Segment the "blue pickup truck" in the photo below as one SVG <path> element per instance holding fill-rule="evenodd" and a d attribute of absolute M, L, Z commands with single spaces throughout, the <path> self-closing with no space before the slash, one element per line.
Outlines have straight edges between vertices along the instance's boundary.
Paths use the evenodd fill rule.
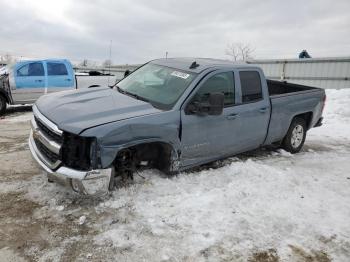
<path fill-rule="evenodd" d="M 32 104 L 41 96 L 45 94 L 64 90 L 75 89 L 76 87 L 76 80 L 72 65 L 68 60 L 62 59 L 57 59 L 53 60 L 39 60 L 18 62 L 3 69 L 0 78 L 0 114 L 5 112 L 7 104 Z"/>
<path fill-rule="evenodd" d="M 262 70 L 254 65 L 238 64 L 223 60 L 178 58 L 154 60 L 140 67 L 118 83 L 114 88 L 94 88 L 57 93 L 39 98 L 33 107 L 32 129 L 29 140 L 30 149 L 34 158 L 48 174 L 49 180 L 61 182 L 79 192 L 92 194 L 104 189 L 112 189 L 132 178 L 133 173 L 140 168 L 155 168 L 170 174 L 267 145 L 275 144 L 292 153 L 300 152 L 305 140 L 308 129 L 322 125 L 322 114 L 326 97 L 324 90 L 317 88 L 270 80 L 266 80 Z"/>

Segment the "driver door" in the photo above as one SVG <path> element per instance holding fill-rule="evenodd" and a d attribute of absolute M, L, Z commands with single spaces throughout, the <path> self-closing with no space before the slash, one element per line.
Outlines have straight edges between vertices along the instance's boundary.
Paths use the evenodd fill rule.
<path fill-rule="evenodd" d="M 235 139 L 235 134 L 239 127 L 239 122 L 235 121 L 237 116 L 235 112 L 235 100 L 234 71 L 216 71 L 211 73 L 203 79 L 201 83 L 189 98 L 181 111 L 182 131 L 182 149 L 181 160 L 183 166 L 190 166 L 210 161 L 232 153 Z M 188 106 L 195 102 L 204 103 L 208 100 L 210 93 L 217 93 L 222 92 L 225 98 L 223 113 L 220 115 L 204 115 L 188 112 Z"/>
<path fill-rule="evenodd" d="M 15 69 L 15 85 L 12 89 L 11 92 L 13 99 L 16 103 L 34 103 L 40 96 L 44 94 L 45 90 L 45 74 L 44 67 L 42 62 L 31 62 L 20 66 L 20 67 Z"/>

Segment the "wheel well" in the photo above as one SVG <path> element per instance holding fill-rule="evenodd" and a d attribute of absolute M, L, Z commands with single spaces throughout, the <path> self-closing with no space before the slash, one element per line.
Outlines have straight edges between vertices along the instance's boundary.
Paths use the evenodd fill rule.
<path fill-rule="evenodd" d="M 303 113 L 295 116 L 294 117 L 293 119 L 299 117 L 297 118 L 301 118 L 304 119 L 306 123 L 307 129 L 310 129 L 311 127 L 311 123 L 313 115 L 313 113 L 311 112 L 305 112 L 307 113 Z"/>
<path fill-rule="evenodd" d="M 145 166 L 158 169 L 164 172 L 169 171 L 171 164 L 171 156 L 173 148 L 170 144 L 163 142 L 152 142 L 148 143 L 144 143 L 129 147 L 122 150 L 118 153 L 115 162 L 116 166 L 120 162 L 125 152 L 133 157 L 127 161 L 132 161 L 132 166 L 136 168 L 141 166 Z"/>

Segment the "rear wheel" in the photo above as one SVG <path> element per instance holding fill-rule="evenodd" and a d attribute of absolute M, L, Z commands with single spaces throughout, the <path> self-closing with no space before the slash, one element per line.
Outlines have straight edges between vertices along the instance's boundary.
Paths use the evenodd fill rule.
<path fill-rule="evenodd" d="M 0 94 L 0 115 L 4 114 L 6 110 L 7 104 L 7 102 L 4 96 Z"/>
<path fill-rule="evenodd" d="M 298 153 L 301 149 L 302 148 L 305 141 L 306 135 L 306 123 L 304 119 L 302 118 L 298 117 L 294 118 L 286 135 L 282 143 L 282 148 L 291 153 Z"/>

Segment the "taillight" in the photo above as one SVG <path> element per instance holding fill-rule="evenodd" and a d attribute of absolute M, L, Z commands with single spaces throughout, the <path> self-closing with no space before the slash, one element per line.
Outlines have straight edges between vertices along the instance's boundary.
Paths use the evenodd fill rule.
<path fill-rule="evenodd" d="M 327 99 L 326 93 L 323 98 L 323 103 L 321 111 L 322 114 L 323 112 L 325 107 L 326 101 L 326 97 Z"/>

